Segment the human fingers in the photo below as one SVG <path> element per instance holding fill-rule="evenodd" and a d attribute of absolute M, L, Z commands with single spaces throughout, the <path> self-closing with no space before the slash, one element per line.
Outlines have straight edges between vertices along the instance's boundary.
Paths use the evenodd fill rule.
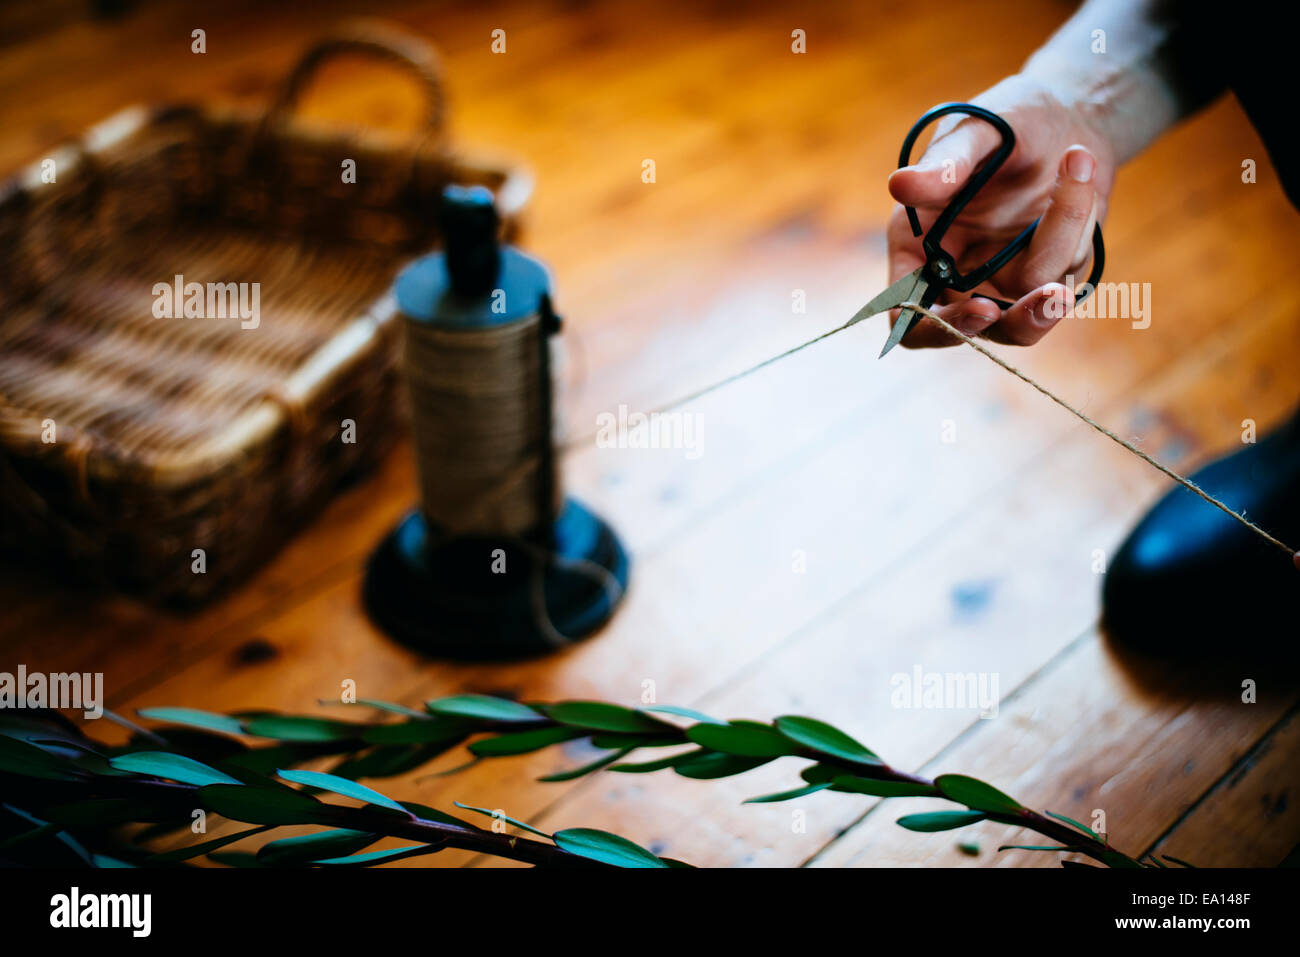
<path fill-rule="evenodd" d="M 983 333 L 999 320 L 1001 311 L 995 302 L 981 297 L 974 297 L 956 302 L 930 307 L 933 311 L 964 334 L 974 337 Z M 945 329 L 928 317 L 922 316 L 920 320 L 904 338 L 901 344 L 909 348 L 926 348 L 945 347 L 958 344 L 960 340 L 953 336 Z M 890 324 L 897 321 L 896 316 Z"/>
<path fill-rule="evenodd" d="M 985 338 L 1004 344 L 1025 346 L 1035 344 L 1061 320 L 1074 304 L 1074 292 L 1063 284 L 1056 282 L 1047 284 L 1028 293 L 1003 312 L 1000 319 L 984 332 Z"/>
<path fill-rule="evenodd" d="M 1090 248 L 1097 207 L 1095 184 L 1096 160 L 1086 147 L 1076 144 L 1067 149 L 1060 159 L 1057 177 L 1044 212 L 1029 245 L 1018 261 L 1016 275 L 1020 288 L 1037 289 L 1060 279 L 1086 262 Z"/>
<path fill-rule="evenodd" d="M 996 129 L 988 123 L 968 116 L 945 131 L 941 129 L 918 160 L 909 166 L 893 171 L 888 180 L 889 191 L 898 202 L 912 206 L 939 206 L 945 204 L 969 178 L 976 166 L 1001 143 L 1001 139 Z"/>

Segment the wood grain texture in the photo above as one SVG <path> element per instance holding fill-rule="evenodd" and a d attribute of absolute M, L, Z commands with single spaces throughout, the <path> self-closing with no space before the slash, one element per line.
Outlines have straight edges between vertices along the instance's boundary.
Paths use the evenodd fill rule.
<path fill-rule="evenodd" d="M 1294 851 L 1300 837 L 1300 810 L 1295 799 L 1300 790 L 1300 763 L 1296 759 L 1300 725 L 1293 710 L 1236 766 L 1154 846 L 1153 853 L 1187 860 L 1189 854 L 1214 861 L 1219 867 L 1278 865 Z"/>
<path fill-rule="evenodd" d="M 699 706 L 724 718 L 809 713 L 841 725 L 901 767 L 982 774 L 1023 801 L 1080 817 L 1102 808 L 1117 845 L 1135 851 L 1158 845 L 1199 864 L 1274 863 L 1299 841 L 1291 815 L 1260 816 L 1260 794 L 1275 802 L 1296 762 L 1295 736 L 1278 723 L 1296 701 L 1294 689 L 1272 688 L 1252 707 L 1233 702 L 1239 675 L 1208 692 L 1184 678 L 1144 683 L 1098 636 L 1094 549 L 1109 554 L 1165 481 L 969 350 L 877 355 L 885 327 L 868 323 L 700 402 L 705 452 L 578 449 L 565 461 L 567 487 L 611 520 L 633 551 L 633 585 L 616 619 L 594 640 L 544 660 L 492 667 L 424 661 L 378 634 L 359 606 L 363 559 L 417 494 L 407 446 L 334 502 L 254 579 L 205 611 L 177 617 L 38 577 L 14 564 L 0 585 L 0 666 L 104 671 L 110 707 L 310 708 L 352 678 L 360 695 L 412 702 L 457 690 L 639 702 L 648 679 L 660 702 Z M 561 409 L 573 435 L 590 432 L 597 412 L 655 406 L 838 324 L 884 285 L 885 181 L 904 131 L 933 102 L 969 97 L 1013 69 L 1066 13 L 1066 6 L 1022 3 L 900 4 L 748 5 L 743 17 L 723 5 L 503 3 L 479 7 L 378 2 L 368 8 L 427 34 L 445 55 L 456 141 L 527 159 L 539 177 L 525 242 L 554 268 L 570 361 Z M 1277 282 L 1277 251 L 1294 248 L 1297 223 L 1236 103 L 1226 100 L 1172 133 L 1120 173 L 1107 224 L 1108 279 L 1152 284 L 1153 324 L 1144 330 L 1118 319 L 1074 320 L 1013 360 L 1027 372 L 1178 469 L 1238 444 L 1243 418 L 1274 424 L 1293 405 L 1300 350 L 1300 292 Z M 782 761 L 723 783 L 612 775 L 561 785 L 532 780 L 590 757 L 577 745 L 434 779 L 417 772 L 381 788 L 428 804 L 479 803 L 549 827 L 604 826 L 665 853 L 706 865 L 1055 864 L 1049 857 L 991 851 L 1005 837 L 988 828 L 976 859 L 955 852 L 953 835 L 913 835 L 892 824 L 910 806 L 821 793 L 798 803 L 807 827 L 792 829 L 791 805 L 739 806 L 743 798 L 792 785 L 798 770 Z M 2 167 L 11 169 L 128 102 L 171 96 L 263 99 L 319 25 L 348 6 L 327 2 L 308 24 L 279 9 L 239 3 L 201 14 L 183 4 L 147 4 L 127 21 L 26 32 L 1 58 Z M 409 128 L 420 101 L 402 77 L 358 61 L 324 71 L 304 108 L 312 118 Z M 999 717 L 981 721 L 969 710 L 891 708 L 891 676 L 915 668 L 998 675 Z M 950 51 L 933 67 L 897 80 L 898 51 L 918 44 Z M 1233 790 L 1226 778 L 1252 752 L 1262 757 Z M 209 54 L 188 53 L 189 30 L 208 29 Z M 1259 184 L 1240 183 L 1241 158 L 1261 160 Z M 809 53 L 789 53 L 792 28 L 808 30 Z M 446 866 L 471 862 L 447 852 L 411 864 Z M 508 53 L 490 54 L 493 28 L 507 30 Z M 656 159 L 658 182 L 640 182 L 642 159 Z M 791 311 L 794 290 L 806 292 L 807 312 Z"/>
<path fill-rule="evenodd" d="M 954 768 L 994 782 L 1023 803 L 1054 811 L 1103 829 L 1117 848 L 1132 855 L 1140 854 L 1263 735 L 1298 699 L 1294 688 L 1278 689 L 1251 704 L 1241 702 L 1241 674 L 1224 672 L 1213 684 L 1190 678 L 1181 683 L 1173 670 L 1165 671 L 1157 688 L 1142 686 L 1121 668 L 1096 634 L 1088 633 L 1005 705 L 997 720 L 978 725 L 930 764 L 935 774 Z M 958 832 L 918 835 L 896 826 L 897 817 L 921 809 L 919 801 L 909 799 L 882 803 L 816 860 L 817 865 L 928 866 L 1059 866 L 1060 855 L 1028 851 L 995 851 L 1002 844 L 1048 844 L 1022 829 L 984 823 Z M 1197 866 L 1218 864 L 1213 848 L 1197 846 L 1180 855 Z M 957 849 L 958 841 L 978 841 L 980 853 L 973 857 Z M 1255 859 L 1254 865 L 1277 863 Z"/>

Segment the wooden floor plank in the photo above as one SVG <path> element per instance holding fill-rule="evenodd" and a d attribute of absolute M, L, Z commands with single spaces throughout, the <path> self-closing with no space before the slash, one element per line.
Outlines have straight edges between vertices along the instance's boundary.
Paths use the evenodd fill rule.
<path fill-rule="evenodd" d="M 1300 791 L 1300 721 L 1293 710 L 1235 767 L 1151 849 L 1154 854 L 1187 861 L 1208 860 L 1221 867 L 1277 866 L 1300 845 L 1300 809 L 1296 799 Z"/>
<path fill-rule="evenodd" d="M 1254 705 L 1241 702 L 1241 675 L 1224 673 L 1208 683 L 1203 675 L 1189 677 L 1183 687 L 1171 668 L 1153 685 L 1137 684 L 1093 632 L 1055 661 L 1047 671 L 1004 706 L 998 721 L 979 725 L 927 766 L 927 774 L 958 770 L 989 781 L 1027 805 L 1064 814 L 1089 824 L 1101 822 L 1118 850 L 1137 855 L 1150 845 L 1234 764 L 1248 752 L 1255 741 L 1300 699 L 1300 692 L 1292 682 L 1269 688 Z M 814 861 L 819 866 L 1059 866 L 1060 855 L 1026 851 L 995 851 L 1003 844 L 1042 843 L 1022 829 L 984 823 L 960 831 L 925 835 L 906 831 L 894 823 L 901 814 L 935 809 L 935 801 L 891 800 L 872 809 L 865 819 Z M 1212 847 L 1189 848 L 1190 862 L 1199 866 L 1219 864 Z M 972 857 L 956 847 L 962 841 L 977 841 L 981 852 Z M 1277 861 L 1255 859 L 1250 863 L 1265 866 Z"/>

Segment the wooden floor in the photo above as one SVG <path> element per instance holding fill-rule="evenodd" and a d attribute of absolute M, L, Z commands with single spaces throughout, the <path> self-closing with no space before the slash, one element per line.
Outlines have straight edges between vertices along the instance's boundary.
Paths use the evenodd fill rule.
<path fill-rule="evenodd" d="M 378 634 L 359 606 L 359 581 L 366 554 L 416 496 L 409 448 L 399 447 L 373 477 L 346 492 L 242 589 L 194 616 L 160 614 L 121 598 L 89 596 L 10 568 L 0 594 L 0 667 L 104 672 L 109 706 L 269 707 L 307 712 L 351 678 L 362 696 L 412 702 L 465 690 L 538 698 L 597 697 L 636 705 L 648 679 L 660 700 L 734 718 L 809 713 L 845 728 L 900 768 L 978 774 L 1028 804 L 1091 821 L 1100 810 L 1115 846 L 1134 854 L 1153 849 L 1203 865 L 1276 865 L 1300 842 L 1300 690 L 1289 676 L 1220 669 L 1195 676 L 1126 662 L 1100 636 L 1094 551 L 1111 552 L 1166 480 L 967 349 L 877 356 L 886 330 L 870 322 L 702 401 L 704 454 L 584 449 L 564 462 L 568 488 L 614 522 L 634 554 L 633 585 L 615 621 L 593 640 L 547 660 L 495 667 L 424 661 Z M 1065 3 L 954 2 L 755 5 L 741 18 L 718 4 L 505 2 L 450 8 L 422 2 L 365 4 L 427 34 L 445 53 L 457 143 L 526 158 L 539 180 L 525 241 L 553 266 L 573 364 L 563 406 L 573 432 L 589 432 L 599 411 L 651 407 L 840 323 L 884 284 L 885 180 L 910 122 L 938 100 L 968 98 L 1013 69 L 1070 9 Z M 1169 136 L 1121 173 L 1106 225 L 1108 280 L 1151 284 L 1153 324 L 1141 331 L 1118 319 L 1073 320 L 1016 360 L 1030 373 L 1174 467 L 1187 468 L 1239 443 L 1243 418 L 1269 427 L 1294 405 L 1300 353 L 1300 284 L 1279 280 L 1279 254 L 1294 251 L 1299 220 L 1284 200 L 1262 147 L 1234 101 L 1226 100 Z M 822 793 L 799 803 L 808 825 L 796 834 L 789 804 L 740 806 L 742 798 L 796 785 L 794 769 L 780 762 L 720 783 L 608 774 L 559 785 L 535 777 L 583 762 L 582 751 L 556 749 L 443 777 L 386 783 L 386 791 L 429 804 L 478 803 L 545 827 L 600 826 L 697 865 L 1056 866 L 1056 856 L 996 851 L 1007 829 L 986 825 L 959 834 L 981 848 L 967 856 L 952 834 L 915 835 L 893 824 L 912 804 Z M 244 3 L 204 15 L 161 3 L 116 24 L 68 23 L 23 36 L 0 54 L 0 168 L 10 171 L 123 105 L 163 97 L 261 99 L 338 3 L 301 20 L 271 5 Z M 401 126 L 416 103 L 399 76 L 359 65 L 324 76 L 311 112 Z M 981 721 L 974 710 L 892 708 L 890 676 L 916 669 L 996 674 L 1002 701 L 996 718 Z M 448 852 L 420 861 L 442 866 L 484 863 Z M 189 32 L 207 29 L 208 54 L 189 53 Z M 1241 183 L 1242 159 L 1259 161 L 1259 183 Z M 490 53 L 490 31 L 506 29 L 507 54 Z M 793 28 L 807 30 L 807 54 L 789 52 Z M 1258 703 L 1240 703 L 1246 678 L 1258 680 Z M 644 158 L 657 161 L 657 183 L 640 182 Z M 807 313 L 791 312 L 793 291 L 806 292 Z"/>

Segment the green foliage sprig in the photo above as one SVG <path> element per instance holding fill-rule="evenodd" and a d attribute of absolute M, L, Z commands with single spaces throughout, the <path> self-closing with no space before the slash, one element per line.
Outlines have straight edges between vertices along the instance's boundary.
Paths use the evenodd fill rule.
<path fill-rule="evenodd" d="M 748 803 L 782 802 L 826 790 L 880 797 L 929 797 L 951 801 L 963 809 L 905 815 L 898 824 L 921 833 L 948 830 L 987 820 L 1028 828 L 1059 843 L 1024 849 L 1079 853 L 1110 867 L 1165 866 L 1152 857 L 1143 863 L 1116 850 L 1089 828 L 1061 815 L 1030 810 L 988 783 L 949 773 L 931 780 L 892 768 L 851 736 L 817 719 L 787 715 L 768 724 L 744 720 L 722 721 L 689 709 L 666 707 L 629 708 L 604 702 L 523 703 L 482 695 L 460 695 L 427 702 L 424 711 L 366 698 L 355 703 L 386 714 L 385 720 L 361 722 L 261 711 L 226 715 L 184 708 L 144 708 L 139 716 L 167 724 L 152 731 L 139 728 L 127 746 L 112 748 L 93 742 L 58 715 L 0 711 L 0 789 L 9 818 L 8 832 L 0 829 L 0 860 L 29 861 L 58 842 L 84 863 L 97 866 L 176 864 L 202 855 L 236 866 L 368 866 L 456 847 L 545 867 L 688 866 L 659 856 L 618 835 L 584 827 L 549 833 L 487 809 L 457 803 L 463 809 L 491 816 L 535 836 L 528 838 L 484 828 L 423 805 L 393 799 L 356 781 L 404 774 L 463 744 L 477 760 L 523 754 L 582 738 L 606 754 L 586 765 L 540 779 L 561 782 L 603 770 L 618 773 L 672 772 L 704 781 L 736 775 L 781 758 L 803 759 L 802 786 L 749 799 Z M 197 808 L 255 827 L 163 853 L 143 849 L 152 838 L 187 827 Z M 223 846 L 261 833 L 270 837 L 255 854 L 223 851 Z M 310 834 L 276 838 L 274 828 L 311 824 L 324 829 Z M 416 841 L 401 848 L 365 851 L 385 836 Z M 126 843 L 114 830 L 130 822 L 150 825 Z M 361 801 L 359 808 L 321 801 L 321 791 Z M 336 758 L 328 772 L 293 769 L 300 764 Z M 670 748 L 668 756 L 629 762 L 633 753 Z"/>
<path fill-rule="evenodd" d="M 422 804 L 395 800 L 353 780 L 367 769 L 399 774 L 397 762 L 381 768 L 356 753 L 374 749 L 364 736 L 366 726 L 287 715 L 225 716 L 177 709 L 178 727 L 139 733 L 126 748 L 97 745 L 55 714 L 0 713 L 0 864 L 46 864 L 57 862 L 98 867 L 177 865 L 203 855 L 232 866 L 369 866 L 456 848 L 548 867 L 684 867 L 609 832 L 580 827 L 549 833 L 483 808 L 457 806 L 498 819 L 545 839 L 540 841 L 481 827 Z M 152 852 L 143 847 L 149 840 L 190 827 L 198 810 L 256 826 L 168 851 Z M 351 753 L 350 776 L 286 767 L 324 754 Z M 271 837 L 255 854 L 222 850 L 228 845 L 261 833 Z M 276 737 L 276 745 L 249 748 L 228 733 Z M 305 835 L 275 837 L 274 829 L 310 824 L 324 829 Z M 363 802 L 357 807 L 326 802 L 315 796 L 323 791 Z M 417 843 L 374 851 L 365 850 L 384 838 L 406 839 Z M 116 832 L 128 823 L 149 825 L 128 842 Z"/>

